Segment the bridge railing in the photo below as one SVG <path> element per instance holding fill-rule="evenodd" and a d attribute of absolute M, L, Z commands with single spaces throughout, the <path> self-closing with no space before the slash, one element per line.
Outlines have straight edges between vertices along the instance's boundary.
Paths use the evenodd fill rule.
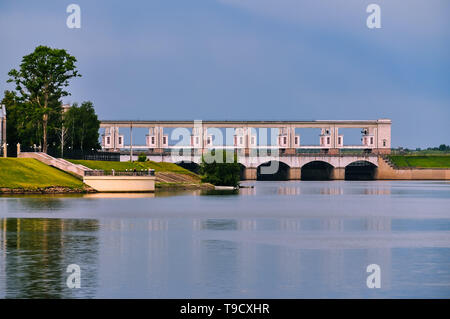
<path fill-rule="evenodd" d="M 147 169 L 143 170 L 127 170 L 123 171 L 109 170 L 98 170 L 86 171 L 84 176 L 155 176 L 155 170 L 151 169 Z"/>
<path fill-rule="evenodd" d="M 377 156 L 369 149 L 334 149 L 335 153 L 329 153 L 329 149 L 322 149 L 314 148 L 310 149 L 302 148 L 295 148 L 293 152 L 292 149 L 276 148 L 250 148 L 246 149 L 242 148 L 232 148 L 228 149 L 216 148 L 210 148 L 206 149 L 194 148 L 189 149 L 185 148 L 176 149 L 177 148 L 163 149 L 158 150 L 152 149 L 141 152 L 133 152 L 134 156 L 143 153 L 148 156 L 200 156 L 206 152 L 226 150 L 228 152 L 233 152 L 239 156 L 300 156 L 298 155 L 308 156 Z M 120 154 L 125 155 L 129 155 L 129 150 L 122 150 Z"/>

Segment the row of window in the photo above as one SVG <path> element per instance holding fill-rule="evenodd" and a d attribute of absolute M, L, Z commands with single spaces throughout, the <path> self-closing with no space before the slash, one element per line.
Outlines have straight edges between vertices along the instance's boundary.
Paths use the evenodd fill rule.
<path fill-rule="evenodd" d="M 244 146 L 244 141 L 243 136 L 234 136 L 234 146 Z M 374 144 L 374 137 L 363 137 L 363 145 L 370 146 Z M 321 137 L 321 146 L 325 146 L 330 145 L 330 137 L 329 136 L 325 137 Z M 279 145 L 283 146 L 287 146 L 287 136 L 282 136 L 284 137 L 280 137 Z M 198 136 L 195 136 L 195 143 L 191 138 L 191 145 L 199 146 L 200 140 Z M 106 136 L 106 141 L 105 146 L 111 146 L 111 136 Z M 155 136 L 151 136 L 151 143 L 148 144 L 151 146 L 156 145 L 156 140 Z M 251 146 L 256 146 L 256 137 L 252 135 L 251 140 Z M 123 137 L 119 135 L 118 140 L 118 145 L 121 146 L 123 145 Z M 163 136 L 163 146 L 165 146 L 169 143 L 167 142 L 168 136 Z M 206 145 L 212 145 L 212 138 L 208 135 Z M 295 140 L 294 141 L 296 146 L 299 145 L 299 136 L 295 136 Z M 341 135 L 338 138 L 338 145 L 341 146 L 343 145 Z M 382 142 L 383 147 L 387 147 L 387 141 L 385 138 Z"/>

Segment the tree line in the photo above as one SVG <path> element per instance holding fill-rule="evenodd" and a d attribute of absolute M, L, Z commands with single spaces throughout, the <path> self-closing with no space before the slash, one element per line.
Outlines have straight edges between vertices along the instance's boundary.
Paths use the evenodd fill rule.
<path fill-rule="evenodd" d="M 21 144 L 22 150 L 40 150 L 47 153 L 51 151 L 63 155 L 65 151 L 72 150 L 86 151 L 99 149 L 99 132 L 100 124 L 92 102 L 88 101 L 79 104 L 75 103 L 65 110 L 62 106 L 62 98 L 71 94 L 67 91 L 70 79 L 81 77 L 75 64 L 78 60 L 63 49 L 55 49 L 44 46 L 38 46 L 31 54 L 24 56 L 18 69 L 13 69 L 8 73 L 9 78 L 6 82 L 15 84 L 14 90 L 5 90 L 1 104 L 5 104 L 7 116 L 7 131 L 8 151 L 14 153 L 17 143 Z"/>

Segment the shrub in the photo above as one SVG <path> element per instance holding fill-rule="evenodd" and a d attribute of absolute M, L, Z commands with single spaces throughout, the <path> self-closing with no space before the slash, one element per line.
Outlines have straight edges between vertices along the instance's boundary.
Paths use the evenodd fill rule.
<path fill-rule="evenodd" d="M 138 156 L 138 162 L 145 162 L 147 159 L 147 157 L 145 153 L 140 153 Z"/>
<path fill-rule="evenodd" d="M 209 153 L 202 156 L 202 162 L 200 168 L 200 172 L 203 176 L 202 181 L 210 183 L 214 185 L 227 186 L 238 186 L 240 181 L 240 166 L 237 160 L 237 155 L 229 152 L 223 151 L 219 151 L 217 152 L 213 151 Z"/>

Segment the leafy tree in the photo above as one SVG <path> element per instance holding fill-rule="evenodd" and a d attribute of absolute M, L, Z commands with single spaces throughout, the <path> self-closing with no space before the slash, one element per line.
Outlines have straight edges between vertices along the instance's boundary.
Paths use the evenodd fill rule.
<path fill-rule="evenodd" d="M 69 85 L 70 78 L 81 76 L 76 69 L 75 63 L 77 59 L 70 55 L 63 49 L 54 49 L 44 46 L 38 46 L 33 53 L 23 57 L 19 70 L 13 69 L 8 73 L 9 77 L 8 82 L 14 82 L 16 86 L 15 98 L 18 105 L 27 113 L 18 121 L 22 124 L 31 117 L 35 121 L 26 123 L 32 123 L 36 134 L 36 138 L 42 139 L 42 151 L 47 153 L 48 145 L 57 140 L 49 141 L 49 131 L 53 131 L 58 125 L 53 119 L 60 119 L 61 110 L 60 107 L 60 98 L 71 94 L 64 89 Z"/>
<path fill-rule="evenodd" d="M 203 156 L 202 157 L 202 162 L 200 168 L 200 173 L 204 175 L 203 181 L 210 183 L 214 185 L 229 186 L 238 186 L 240 181 L 240 166 L 237 160 L 237 154 L 224 151 L 213 151 Z M 230 158 L 232 159 L 230 162 Z"/>
<path fill-rule="evenodd" d="M 145 153 L 140 153 L 138 156 L 138 162 L 145 162 L 147 159 L 147 157 Z"/>
<path fill-rule="evenodd" d="M 79 150 L 83 151 L 92 149 L 96 150 L 100 148 L 99 139 L 100 122 L 95 112 L 92 102 L 88 101 L 83 103 L 78 107 L 78 103 L 74 103 L 64 116 L 64 125 L 67 129 L 67 132 L 70 137 L 70 143 L 72 150 Z"/>

